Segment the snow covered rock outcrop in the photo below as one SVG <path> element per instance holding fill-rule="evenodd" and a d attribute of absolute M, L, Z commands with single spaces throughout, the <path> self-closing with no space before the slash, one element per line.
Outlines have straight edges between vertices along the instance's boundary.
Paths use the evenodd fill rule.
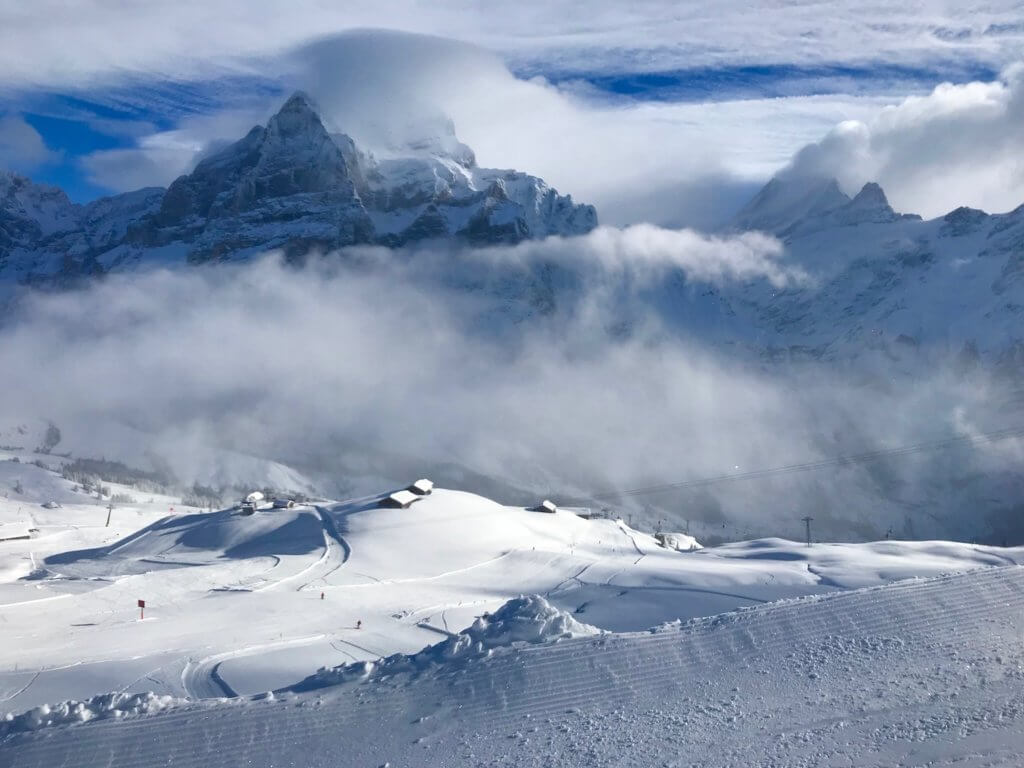
<path fill-rule="evenodd" d="M 570 614 L 554 606 L 541 596 L 533 595 L 511 599 L 494 613 L 477 618 L 470 627 L 434 645 L 428 646 L 416 654 L 396 654 L 375 662 L 361 662 L 323 669 L 295 686 L 293 690 L 307 690 L 342 683 L 405 673 L 416 673 L 489 656 L 495 649 L 507 647 L 520 643 L 538 644 L 601 634 L 602 630 L 578 621 Z"/>
<path fill-rule="evenodd" d="M 345 133 L 330 133 L 308 97 L 296 92 L 264 126 L 255 126 L 244 138 L 202 160 L 192 172 L 174 181 L 168 189 L 145 189 L 96 201 L 85 206 L 72 204 L 61 190 L 39 185 L 14 174 L 0 172 L 0 277 L 25 283 L 61 281 L 142 263 L 197 263 L 248 258 L 271 249 L 282 249 L 291 256 L 357 244 L 397 245 L 440 237 L 478 244 L 512 243 L 545 236 L 585 234 L 597 226 L 596 209 L 561 195 L 538 178 L 516 171 L 479 168 L 470 149 L 457 140 L 451 122 L 430 128 L 438 133 L 391 149 L 380 159 L 361 149 Z"/>

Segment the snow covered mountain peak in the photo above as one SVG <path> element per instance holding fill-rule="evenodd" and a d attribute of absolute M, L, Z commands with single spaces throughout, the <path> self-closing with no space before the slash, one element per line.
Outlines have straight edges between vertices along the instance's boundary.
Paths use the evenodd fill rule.
<path fill-rule="evenodd" d="M 835 210 L 836 221 L 843 225 L 852 225 L 864 223 L 885 223 L 898 220 L 899 216 L 891 207 L 883 190 L 877 183 L 868 182 L 849 203 Z"/>
<path fill-rule="evenodd" d="M 904 218 L 920 219 L 914 215 L 898 214 L 892 208 L 882 188 L 876 182 L 867 182 L 852 200 L 842 191 L 836 178 L 818 178 L 781 174 L 769 181 L 755 197 L 733 218 L 732 227 L 737 230 L 760 230 L 786 238 L 835 226 L 843 227 L 871 223 L 889 223 Z"/>
<path fill-rule="evenodd" d="M 299 153 L 319 148 L 326 144 L 332 143 L 318 110 L 304 93 L 296 92 L 285 103 L 275 115 L 271 117 L 266 126 L 266 139 L 269 145 L 289 147 L 294 151 Z"/>
<path fill-rule="evenodd" d="M 512 242 L 555 234 L 583 234 L 596 226 L 596 214 L 591 206 L 579 206 L 548 187 L 541 179 L 514 171 L 478 169 L 472 150 L 457 139 L 452 121 L 444 116 L 417 126 L 398 124 L 380 130 L 376 147 L 384 146 L 380 157 L 362 149 L 347 133 L 329 133 L 311 100 L 302 92 L 293 95 L 263 129 L 254 129 L 245 139 L 200 163 L 194 173 L 175 182 L 167 194 L 198 185 L 197 199 L 223 199 L 228 205 L 212 209 L 215 213 L 273 206 L 266 216 L 278 223 L 269 243 L 265 227 L 248 242 L 239 242 L 239 229 L 233 225 L 225 236 L 208 226 L 189 253 L 193 261 L 219 257 L 228 250 L 241 255 L 278 246 L 292 252 L 317 247 L 325 250 L 360 243 L 395 245 L 431 238 L 457 238 L 479 243 Z M 281 223 L 280 207 L 289 211 L 287 223 Z"/>
<path fill-rule="evenodd" d="M 879 184 L 872 182 L 868 182 L 861 189 L 851 202 L 855 205 L 861 207 L 873 206 L 874 207 L 881 206 L 891 210 L 889 203 L 884 191 Z"/>
<path fill-rule="evenodd" d="M 595 209 L 559 194 L 539 178 L 516 171 L 478 168 L 473 151 L 457 139 L 453 123 L 445 117 L 382 133 L 385 149 L 379 158 L 359 146 L 349 134 L 328 131 L 312 98 L 296 91 L 264 126 L 254 126 L 245 137 L 203 158 L 190 173 L 175 180 L 167 190 L 148 189 L 111 197 L 83 206 L 73 205 L 61 190 L 37 185 L 12 173 L 0 173 L 0 280 L 23 282 L 65 281 L 151 261 L 196 263 L 246 259 L 277 248 L 291 257 L 358 244 L 400 245 L 424 239 L 452 239 L 480 244 L 509 243 L 548 236 L 585 234 L 598 225 Z"/>
<path fill-rule="evenodd" d="M 301 90 L 297 90 L 289 97 L 281 107 L 275 117 L 280 118 L 287 115 L 292 115 L 303 116 L 303 119 L 312 118 L 320 122 L 320 110 L 314 99 L 305 92 Z"/>
<path fill-rule="evenodd" d="M 819 217 L 850 203 L 850 199 L 840 188 L 836 178 L 809 179 L 802 177 L 792 177 L 776 176 L 771 179 L 750 202 L 734 218 L 733 227 L 739 230 L 758 230 L 780 234 L 784 233 L 807 219 Z"/>
<path fill-rule="evenodd" d="M 818 283 L 813 290 L 767 292 L 756 286 L 741 286 L 727 292 L 732 310 L 742 317 L 734 336 L 758 329 L 758 353 L 774 360 L 802 359 L 846 360 L 877 355 L 910 371 L 924 354 L 965 354 L 967 359 L 979 356 L 996 369 L 1020 375 L 1020 291 L 1024 281 L 1021 252 L 1024 241 L 1024 207 L 1003 215 L 962 207 L 932 221 L 894 211 L 880 185 L 866 183 L 853 199 L 845 198 L 833 181 L 786 178 L 773 179 L 736 218 L 737 228 L 765 230 L 784 239 L 787 259 L 816 275 Z"/>

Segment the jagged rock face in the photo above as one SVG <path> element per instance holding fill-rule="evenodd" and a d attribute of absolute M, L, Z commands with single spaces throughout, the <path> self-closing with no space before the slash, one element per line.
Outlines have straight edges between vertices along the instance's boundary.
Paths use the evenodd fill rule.
<path fill-rule="evenodd" d="M 148 225 L 146 242 L 157 246 L 181 241 L 189 244 L 189 260 L 199 262 L 277 247 L 297 253 L 316 247 L 326 249 L 372 240 L 372 227 L 358 197 L 353 177 L 358 178 L 354 145 L 333 139 L 305 98 L 295 94 L 264 127 L 256 127 L 242 140 L 200 162 L 192 173 L 173 182 L 164 197 L 159 212 Z"/>
<path fill-rule="evenodd" d="M 156 223 L 160 226 L 182 225 L 191 217 L 202 219 L 230 218 L 251 210 L 258 205 L 277 199 L 304 194 L 331 193 L 350 203 L 354 197 L 354 189 L 342 151 L 327 133 L 317 117 L 298 97 L 292 97 L 266 127 L 256 127 L 242 140 L 222 151 L 201 161 L 193 172 L 173 182 L 163 200 Z"/>
<path fill-rule="evenodd" d="M 309 98 L 297 92 L 266 125 L 253 128 L 243 139 L 203 159 L 191 173 L 178 179 L 166 190 L 142 190 L 80 206 L 71 204 L 63 193 L 7 173 L 0 181 L 0 276 L 27 282 L 100 272 L 151 260 L 200 262 L 244 259 L 275 248 L 292 255 L 362 243 L 395 246 L 430 238 L 453 238 L 477 244 L 511 243 L 530 238 L 587 233 L 598 224 L 594 207 L 575 204 L 537 178 L 520 172 L 478 168 L 471 150 L 456 139 L 450 122 L 442 125 L 440 135 L 420 139 L 380 159 L 360 150 L 348 135 L 328 132 Z"/>

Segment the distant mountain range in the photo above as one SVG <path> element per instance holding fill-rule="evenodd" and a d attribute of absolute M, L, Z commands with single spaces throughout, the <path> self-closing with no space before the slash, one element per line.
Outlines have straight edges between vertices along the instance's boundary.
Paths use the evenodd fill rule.
<path fill-rule="evenodd" d="M 431 127 L 426 139 L 404 144 L 381 158 L 363 150 L 346 134 L 329 133 L 309 98 L 296 92 L 264 126 L 254 127 L 243 139 L 212 154 L 166 189 L 148 188 L 76 206 L 61 191 L 0 171 L 0 285 L 72 285 L 86 277 L 139 266 L 241 261 L 276 248 L 290 257 L 357 244 L 396 246 L 435 239 L 478 245 L 516 243 L 525 239 L 586 234 L 597 226 L 596 210 L 557 193 L 538 178 L 518 171 L 480 169 L 471 150 L 459 141 L 450 122 Z M 877 353 L 896 362 L 926 347 L 969 364 L 980 359 L 1024 372 L 1024 206 L 1003 215 L 963 207 L 933 221 L 895 212 L 878 184 L 868 183 L 851 199 L 831 178 L 803 178 L 784 172 L 769 182 L 732 220 L 730 231 L 761 230 L 784 241 L 786 262 L 804 267 L 814 284 L 778 288 L 763 280 L 717 286 L 690 283 L 680 271 L 631 302 L 627 280 L 607 322 L 614 333 L 625 333 L 652 310 L 672 327 L 715 345 L 748 351 L 766 361 L 847 359 Z M 546 262 L 530 273 L 462 262 L 457 271 L 437 278 L 461 289 L 494 295 L 501 314 L 519 320 L 573 306 L 581 287 L 568 266 Z"/>
<path fill-rule="evenodd" d="M 595 209 L 558 194 L 540 179 L 517 171 L 479 168 L 472 151 L 456 139 L 451 123 L 442 126 L 442 133 L 411 144 L 383 159 L 364 151 L 346 134 L 329 133 L 309 98 L 296 92 L 264 126 L 255 126 L 243 139 L 203 159 L 191 173 L 174 181 L 168 189 L 150 188 L 106 198 L 84 205 L 73 204 L 61 190 L 36 184 L 10 172 L 0 172 L 0 279 L 22 283 L 63 283 L 141 263 L 197 263 L 244 259 L 271 249 L 281 249 L 289 256 L 359 244 L 395 246 L 433 238 L 452 238 L 472 244 L 516 243 L 524 239 L 587 233 L 598 225 Z"/>
<path fill-rule="evenodd" d="M 734 219 L 733 230 L 756 229 L 774 234 L 785 243 L 787 263 L 803 266 L 814 279 L 814 285 L 777 289 L 763 283 L 731 287 L 716 293 L 727 302 L 731 328 L 771 358 L 848 358 L 879 351 L 895 360 L 921 348 L 958 357 L 967 366 L 980 358 L 1024 371 L 1024 205 L 1004 215 L 963 207 L 927 222 L 916 215 L 895 213 L 878 184 L 867 183 L 853 199 L 843 193 L 834 179 L 778 178 L 771 180 Z"/>

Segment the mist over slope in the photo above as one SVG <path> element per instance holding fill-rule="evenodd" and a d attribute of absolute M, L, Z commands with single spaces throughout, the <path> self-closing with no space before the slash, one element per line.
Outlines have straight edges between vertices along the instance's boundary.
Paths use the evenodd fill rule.
<path fill-rule="evenodd" d="M 1020 333 L 1024 207 L 999 215 L 962 207 L 934 220 L 896 212 L 877 183 L 847 194 L 841 163 L 810 163 L 827 155 L 831 140 L 806 148 L 740 212 L 730 233 L 716 236 L 646 224 L 596 228 L 596 213 L 524 172 L 483 170 L 447 120 L 416 100 L 416 125 L 391 117 L 389 131 L 352 116 L 356 137 L 377 136 L 372 152 L 330 126 L 308 97 L 296 93 L 270 120 L 231 145 L 215 148 L 167 189 L 145 189 L 75 207 L 60 192 L 11 175 L 0 176 L 0 301 L 9 296 L 0 325 L 3 423 L 50 419 L 63 430 L 62 451 L 166 471 L 182 485 L 264 484 L 263 470 L 335 496 L 424 475 L 513 502 L 532 503 L 544 495 L 636 515 L 648 523 L 701 521 L 704 537 L 799 536 L 801 516 L 812 515 L 821 537 L 941 537 L 1019 542 L 1020 440 L 976 441 L 993 430 L 1019 426 L 1024 343 Z M 913 449 L 874 461 L 837 463 L 812 473 L 773 473 L 755 481 L 729 482 L 731 476 L 952 438 L 966 439 L 940 451 Z M 726 479 L 681 492 L 620 497 L 621 490 L 705 478 Z M 364 92 L 355 102 L 327 102 L 335 121 L 371 98 Z M 1012 77 L 995 90 L 1016 93 Z M 944 103 L 939 89 L 924 101 Z"/>
<path fill-rule="evenodd" d="M 480 251 L 351 249 L 295 269 L 272 257 L 246 265 L 114 275 L 76 292 L 27 295 L 3 329 L 4 418 L 32 414 L 54 420 L 71 443 L 136 465 L 155 456 L 185 481 L 215 482 L 213 457 L 228 450 L 291 465 L 336 495 L 420 473 L 524 503 L 549 494 L 656 520 L 721 522 L 723 536 L 799 534 L 799 517 L 812 513 L 821 537 L 880 538 L 886 535 L 1015 541 L 1018 444 L 1012 440 L 830 469 L 635 499 L 590 501 L 597 492 L 780 466 L 1006 426 L 1004 406 L 1013 389 L 980 366 L 969 378 L 931 346 L 895 367 L 886 355 L 845 362 L 774 362 L 720 342 L 721 325 L 681 327 L 673 311 L 727 294 L 731 275 L 768 286 L 799 286 L 813 278 L 782 260 L 768 238 L 720 240 L 654 229 L 647 231 L 599 230 L 589 236 Z M 677 288 L 668 312 L 659 301 L 667 284 Z M 672 247 L 653 247 L 666 237 Z"/>

